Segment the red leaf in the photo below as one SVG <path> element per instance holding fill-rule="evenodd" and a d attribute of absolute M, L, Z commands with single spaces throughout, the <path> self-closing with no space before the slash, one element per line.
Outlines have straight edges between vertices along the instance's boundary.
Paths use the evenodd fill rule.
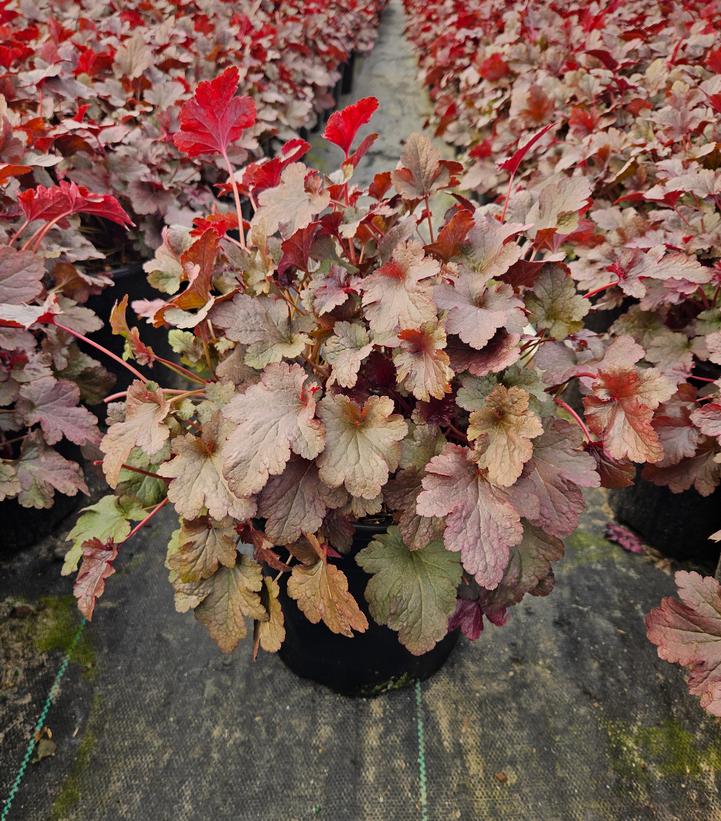
<path fill-rule="evenodd" d="M 321 225 L 316 221 L 297 231 L 287 239 L 282 242 L 281 248 L 283 253 L 278 265 L 278 275 L 282 280 L 289 269 L 296 269 L 307 271 L 312 247 Z"/>
<path fill-rule="evenodd" d="M 73 591 L 78 603 L 78 608 L 87 619 L 91 620 L 97 599 L 103 594 L 105 587 L 105 580 L 116 572 L 112 564 L 118 554 L 117 546 L 111 538 L 105 543 L 96 537 L 83 543 L 83 560 L 78 572 Z"/>
<path fill-rule="evenodd" d="M 554 127 L 555 123 L 550 123 L 541 129 L 528 140 L 525 144 L 520 147 L 509 157 L 499 163 L 499 167 L 509 172 L 513 176 L 526 155 L 529 151 L 550 129 Z"/>
<path fill-rule="evenodd" d="M 85 187 L 63 180 L 58 185 L 50 187 L 41 186 L 21 192 L 18 196 L 20 206 L 28 221 L 43 220 L 47 223 L 57 221 L 62 227 L 64 218 L 79 213 L 88 213 L 110 220 L 122 226 L 132 226 L 132 222 L 115 197 L 107 194 L 92 193 Z"/>
<path fill-rule="evenodd" d="M 473 214 L 464 209 L 459 209 L 442 228 L 435 242 L 425 247 L 426 251 L 440 259 L 447 262 L 459 253 L 470 230 L 474 223 Z"/>
<path fill-rule="evenodd" d="M 282 172 L 286 166 L 301 159 L 310 149 L 310 142 L 297 138 L 284 144 L 279 155 L 270 159 L 252 163 L 244 168 L 241 187 L 244 192 L 252 194 L 256 197 L 265 190 L 275 187 L 280 184 Z M 217 187 L 229 194 L 232 188 L 228 183 Z"/>
<path fill-rule="evenodd" d="M 248 96 L 239 97 L 235 95 L 239 80 L 238 69 L 234 66 L 227 69 L 213 80 L 201 82 L 196 89 L 194 97 L 183 104 L 180 114 L 180 129 L 174 136 L 174 142 L 177 148 L 192 157 L 215 153 L 225 154 L 229 145 L 239 139 L 244 130 L 254 125 L 256 118 L 255 102 Z"/>
<path fill-rule="evenodd" d="M 347 160 L 349 155 L 352 143 L 360 127 L 369 121 L 378 107 L 378 100 L 374 97 L 366 97 L 331 115 L 322 137 L 341 148 Z"/>
<path fill-rule="evenodd" d="M 238 219 L 236 214 L 232 212 L 227 212 L 223 213 L 212 213 L 206 216 L 193 218 L 193 228 L 190 232 L 191 236 L 198 237 L 202 236 L 207 230 L 212 229 L 221 239 L 229 230 L 238 229 Z"/>
<path fill-rule="evenodd" d="M 708 52 L 706 63 L 707 68 L 717 74 L 721 74 L 721 46 Z"/>
<path fill-rule="evenodd" d="M 478 67 L 478 72 L 483 79 L 492 82 L 498 81 L 509 74 L 509 67 L 500 53 L 494 53 L 482 61 Z"/>

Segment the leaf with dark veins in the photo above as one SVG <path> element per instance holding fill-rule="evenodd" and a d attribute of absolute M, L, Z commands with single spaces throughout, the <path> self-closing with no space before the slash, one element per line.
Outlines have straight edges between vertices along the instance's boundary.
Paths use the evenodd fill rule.
<path fill-rule="evenodd" d="M 80 404 L 80 391 L 76 384 L 66 380 L 57 380 L 53 377 L 44 377 L 23 385 L 20 389 L 20 401 L 17 409 L 22 412 L 27 425 L 40 424 L 46 441 L 49 445 L 56 444 L 64 437 L 77 445 L 98 444 L 100 439 L 96 416 Z"/>
<path fill-rule="evenodd" d="M 561 419 L 544 419 L 544 432 L 534 443 L 532 458 L 525 466 L 520 479 L 510 490 L 511 497 L 516 508 L 523 511 L 527 519 L 550 535 L 562 538 L 574 531 L 585 505 L 581 487 L 598 487 L 600 483 L 594 458 L 583 449 L 583 438 L 579 428 Z"/>
<path fill-rule="evenodd" d="M 444 543 L 448 550 L 460 552 L 464 568 L 480 584 L 489 589 L 495 588 L 501 580 L 508 562 L 510 548 L 521 541 L 523 533 L 519 514 L 509 500 L 507 493 L 493 486 L 479 469 L 470 450 L 449 443 L 440 454 L 429 461 L 423 481 L 423 490 L 416 501 L 418 515 L 429 517 L 435 516 L 446 517 Z"/>
<path fill-rule="evenodd" d="M 105 580 L 116 572 L 113 563 L 118 554 L 118 548 L 114 541 L 110 539 L 104 542 L 97 538 L 91 538 L 83 544 L 83 558 L 76 579 L 73 590 L 80 611 L 86 619 L 91 620 L 97 599 L 103 594 L 105 587 Z"/>
<path fill-rule="evenodd" d="M 288 464 L 282 474 L 273 477 L 268 481 L 259 498 L 259 515 L 266 519 L 265 534 L 274 545 L 286 545 L 297 541 L 304 532 L 314 533 L 321 527 L 326 511 L 330 508 L 336 508 L 343 504 L 346 498 L 345 492 L 338 488 L 332 489 L 321 483 L 315 463 L 294 457 Z"/>

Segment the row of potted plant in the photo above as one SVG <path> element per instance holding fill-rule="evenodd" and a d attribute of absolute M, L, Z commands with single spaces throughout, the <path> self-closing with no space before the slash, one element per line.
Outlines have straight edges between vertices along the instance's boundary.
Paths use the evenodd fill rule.
<path fill-rule="evenodd" d="M 407 2 L 409 36 L 417 44 L 422 77 L 434 103 L 436 132 L 458 147 L 473 165 L 462 180 L 481 200 L 506 202 L 509 215 L 520 222 L 556 207 L 556 203 L 587 198 L 583 219 L 544 246 L 565 253 L 573 277 L 598 313 L 586 325 L 609 329 L 606 346 L 579 333 L 571 342 L 545 344 L 540 356 L 578 375 L 587 410 L 594 404 L 590 363 L 614 349 L 622 361 L 662 375 L 671 388 L 648 404 L 636 380 L 604 380 L 604 390 L 637 417 L 625 446 L 644 464 L 639 482 L 610 496 L 617 514 L 655 545 L 674 555 L 716 560 L 719 548 L 707 539 L 719 525 L 721 462 L 721 177 L 719 170 L 721 91 L 720 9 L 697 1 L 678 3 L 634 2 L 597 7 L 586 4 Z M 718 582 L 695 575 L 678 577 L 683 604 L 667 602 L 649 618 L 649 634 L 663 656 L 695 668 L 704 705 L 719 712 L 719 698 L 711 694 L 715 669 L 703 646 L 716 631 L 705 605 L 712 596 L 713 612 L 721 610 Z M 533 159 L 514 171 L 497 164 L 497 156 L 512 152 L 517 142 L 534 144 Z M 680 625 L 694 625 L 699 635 L 684 635 Z"/>
<path fill-rule="evenodd" d="M 71 0 L 60 4 L 46 1 L 0 10 L 3 44 L 0 55 L 3 135 L 3 210 L 16 208 L 17 190 L 67 180 L 94 191 L 113 192 L 135 223 L 131 232 L 108 232 L 108 225 L 88 225 L 88 232 L 75 238 L 74 260 L 106 267 L 144 258 L 159 244 L 164 224 L 190 224 L 195 213 L 211 208 L 214 185 L 228 176 L 226 157 L 203 162 L 178 151 L 172 142 L 180 103 L 188 99 L 197 83 L 232 65 L 244 92 L 253 96 L 257 114 L 255 122 L 231 148 L 233 163 L 261 157 L 306 128 L 310 129 L 334 103 L 333 90 L 352 54 L 371 49 L 384 0 L 250 1 L 214 0 L 148 3 L 138 0 L 98 4 L 89 0 Z"/>
<path fill-rule="evenodd" d="M 275 158 L 234 170 L 229 179 L 237 194 L 235 211 L 211 213 L 169 233 L 154 262 L 167 297 L 136 306 L 143 316 L 167 328 L 192 384 L 186 388 L 163 388 L 146 373 L 155 358 L 137 329 L 127 326 L 124 302 L 113 310 L 112 325 L 124 336 L 135 380 L 110 408 L 108 430 L 100 443 L 106 480 L 114 491 L 82 514 L 73 530 L 64 572 L 78 571 L 74 589 L 82 612 L 90 618 L 123 544 L 168 504 L 179 516 L 166 559 L 178 610 L 192 611 L 224 652 L 231 651 L 252 627 L 254 650 L 279 651 L 293 668 L 346 691 L 367 694 L 429 674 L 443 661 L 459 632 L 477 639 L 486 619 L 500 626 L 525 595 L 547 595 L 553 587 L 553 568 L 584 507 L 583 487 L 627 485 L 648 454 L 634 445 L 637 427 L 674 392 L 673 382 L 655 368 L 640 368 L 628 353 L 630 338 L 612 344 L 581 330 L 590 303 L 580 295 L 559 246 L 587 209 L 587 197 L 531 201 L 522 222 L 510 218 L 515 201 L 476 206 L 456 191 L 464 166 L 442 159 L 425 135 L 410 136 L 396 168 L 377 174 L 366 190 L 352 184 L 353 171 L 376 137 L 354 140 L 378 105 L 371 97 L 332 115 L 323 136 L 339 148 L 339 169 L 328 177 L 302 163 L 305 147 L 291 141 Z M 237 96 L 227 72 L 199 88 L 181 110 L 175 144 L 190 155 L 224 155 L 252 124 L 252 100 Z M 585 419 L 563 399 L 571 383 L 588 380 Z M 591 355 L 583 365 L 543 353 L 567 341 L 574 357 L 581 337 Z M 522 145 L 504 164 L 513 174 L 533 145 Z M 441 191 L 455 194 L 455 206 L 441 214 L 434 196 Z M 377 652 L 390 634 L 394 653 Z M 62 314 L 39 319 L 55 325 Z"/>
<path fill-rule="evenodd" d="M 227 162 L 260 157 L 276 142 L 291 138 L 296 149 L 309 145 L 295 135 L 300 127 L 310 126 L 332 102 L 331 91 L 343 62 L 371 47 L 383 2 L 371 0 L 340 4 L 329 0 L 312 4 L 256 2 L 247 6 L 224 2 L 149 5 L 131 2 L 104 8 L 84 1 L 0 10 L 3 37 L 0 114 L 3 130 L 0 172 L 0 316 L 0 499 L 7 524 L 5 546 L 19 547 L 46 533 L 69 509 L 62 499 L 87 490 L 78 461 L 78 448 L 101 439 L 94 416 L 85 408 L 101 402 L 113 377 L 91 355 L 98 340 L 111 347 L 108 315 L 112 302 L 101 293 L 115 283 L 135 297 L 148 295 L 141 266 L 135 278 L 119 280 L 118 262 L 147 258 L 160 242 L 163 222 L 192 224 L 193 215 L 216 209 L 216 195 L 232 200 L 235 184 L 228 184 Z M 224 82 L 253 92 L 253 108 L 246 110 L 242 140 L 233 140 L 226 157 L 203 157 L 196 151 L 181 151 L 173 141 L 182 101 L 191 95 L 193 81 L 231 63 Z M 67 328 L 28 325 L 28 317 L 60 307 Z M 170 347 L 161 340 L 154 359 L 176 372 L 184 370 L 169 362 Z M 128 386 L 118 361 L 105 361 L 119 378 L 117 388 Z M 193 248 L 177 256 L 180 268 L 194 265 Z M 47 509 L 40 521 L 22 509 Z"/>

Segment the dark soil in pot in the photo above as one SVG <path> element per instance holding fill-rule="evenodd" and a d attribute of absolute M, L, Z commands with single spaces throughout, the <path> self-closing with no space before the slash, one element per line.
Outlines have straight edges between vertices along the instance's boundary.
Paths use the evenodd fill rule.
<path fill-rule="evenodd" d="M 712 573 L 719 554 L 719 545 L 709 540 L 709 536 L 721 527 L 721 488 L 710 496 L 704 498 L 693 489 L 676 495 L 666 487 L 659 487 L 639 477 L 635 484 L 628 488 L 609 491 L 610 504 L 618 521 L 630 527 L 639 534 L 644 541 L 664 554 L 677 559 L 690 560 L 707 566 Z"/>
<path fill-rule="evenodd" d="M 129 304 L 138 299 L 157 299 L 160 295 L 147 281 L 142 261 L 108 271 L 107 275 L 113 279 L 114 284 L 106 288 L 98 295 L 91 298 L 87 304 L 99 317 L 103 322 L 103 327 L 98 331 L 88 336 L 120 357 L 124 351 L 124 341 L 121 337 L 113 334 L 109 322 L 110 314 L 114 304 L 127 293 Z M 137 324 L 142 340 L 147 344 L 160 356 L 170 359 L 176 358 L 167 341 L 167 329 L 155 328 L 145 321 L 136 318 L 130 306 L 128 312 L 128 322 L 132 326 Z M 89 350 L 85 351 L 95 358 L 116 377 L 115 391 L 126 390 L 133 380 L 132 374 L 118 363 L 99 352 Z M 161 381 L 169 371 L 156 365 L 150 372 Z"/>
<path fill-rule="evenodd" d="M 412 685 L 417 681 L 427 679 L 440 669 L 450 654 L 458 639 L 458 631 L 451 632 L 429 652 L 421 656 L 413 656 L 399 642 L 395 632 L 374 622 L 369 613 L 363 594 L 370 577 L 355 562 L 354 557 L 357 552 L 368 545 L 375 535 L 385 532 L 388 523 L 371 524 L 357 523 L 351 552 L 339 560 L 332 560 L 347 576 L 349 589 L 368 619 L 369 625 L 367 632 L 349 638 L 334 634 L 321 623 L 313 625 L 309 622 L 286 592 L 285 577 L 281 579 L 281 601 L 285 617 L 286 637 L 279 654 L 286 666 L 299 676 L 313 680 L 343 695 L 355 697 L 373 697 L 389 691 Z"/>

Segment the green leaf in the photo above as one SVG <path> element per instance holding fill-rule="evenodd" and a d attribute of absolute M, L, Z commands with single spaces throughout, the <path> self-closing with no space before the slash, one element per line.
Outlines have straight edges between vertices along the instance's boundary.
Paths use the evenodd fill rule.
<path fill-rule="evenodd" d="M 393 526 L 357 554 L 356 561 L 364 570 L 373 575 L 364 592 L 371 614 L 377 622 L 398 631 L 400 641 L 413 655 L 420 655 L 431 650 L 447 633 L 448 620 L 456 605 L 456 591 L 461 579 L 461 566 L 458 554 L 447 551 L 440 540 L 432 541 L 422 549 L 411 551 L 404 543 L 397 527 Z"/>
<path fill-rule="evenodd" d="M 96 538 L 102 542 L 106 542 L 111 539 L 118 544 L 127 536 L 131 529 L 126 513 L 120 506 L 117 499 L 114 495 L 109 495 L 102 498 L 96 503 L 83 509 L 74 526 L 65 539 L 73 544 L 66 554 L 61 573 L 63 575 L 69 575 L 75 571 L 83 554 L 82 546 L 85 541 Z"/>

